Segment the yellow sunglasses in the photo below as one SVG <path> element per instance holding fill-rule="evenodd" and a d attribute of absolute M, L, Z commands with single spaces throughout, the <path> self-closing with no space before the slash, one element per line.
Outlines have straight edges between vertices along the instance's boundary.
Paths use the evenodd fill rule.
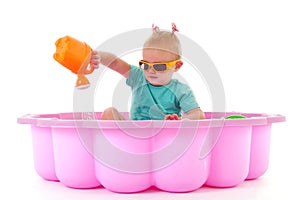
<path fill-rule="evenodd" d="M 143 60 L 140 60 L 139 63 L 140 68 L 146 71 L 150 69 L 151 66 L 155 71 L 159 71 L 160 72 L 168 70 L 172 68 L 176 63 L 180 61 L 181 60 L 176 60 L 169 62 L 163 62 L 153 63 L 149 63 Z"/>

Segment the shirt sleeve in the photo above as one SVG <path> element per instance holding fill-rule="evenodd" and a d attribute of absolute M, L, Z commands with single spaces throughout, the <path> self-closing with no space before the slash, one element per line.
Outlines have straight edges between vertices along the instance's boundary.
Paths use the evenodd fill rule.
<path fill-rule="evenodd" d="M 129 76 L 126 81 L 127 86 L 128 85 L 132 88 L 137 85 L 143 80 L 143 76 L 144 76 L 143 72 L 139 67 L 132 65 L 130 65 L 130 71 Z"/>
<path fill-rule="evenodd" d="M 178 97 L 179 103 L 182 110 L 182 111 L 186 113 L 187 112 L 193 109 L 198 108 L 199 108 L 199 104 L 197 102 L 192 90 L 191 89 L 188 85 L 182 84 L 180 88 L 180 95 Z"/>

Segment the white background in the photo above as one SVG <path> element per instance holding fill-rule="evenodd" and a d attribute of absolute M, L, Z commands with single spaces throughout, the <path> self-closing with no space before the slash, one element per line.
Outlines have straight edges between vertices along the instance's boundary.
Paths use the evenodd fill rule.
<path fill-rule="evenodd" d="M 71 199 L 213 199 L 293 199 L 299 199 L 300 195 L 298 185 L 300 177 L 299 153 L 299 88 L 300 18 L 300 6 L 297 0 L 263 0 L 243 1 L 239 0 L 215 1 L 164 1 L 160 0 L 142 1 L 116 1 L 112 0 L 102 1 L 98 0 L 72 1 L 55 0 L 49 1 L 27 0 L 12 0 L 0 2 L 0 32 L 1 68 L 0 81 L 1 93 L 0 186 L 1 199 Z M 245 182 L 234 188 L 225 189 L 203 188 L 191 193 L 175 194 L 152 190 L 136 194 L 115 194 L 104 189 L 78 190 L 67 188 L 58 183 L 44 181 L 34 172 L 31 144 L 31 138 L 29 126 L 16 123 L 18 117 L 28 113 L 51 113 L 72 111 L 74 86 L 76 76 L 58 64 L 52 57 L 55 50 L 54 42 L 61 36 L 70 35 L 89 44 L 94 48 L 103 42 L 120 33 L 141 28 L 150 28 L 153 22 L 163 29 L 171 29 L 170 22 L 175 22 L 181 33 L 198 43 L 207 53 L 215 64 L 222 79 L 225 90 L 227 111 L 285 114 L 287 122 L 272 125 L 272 134 L 270 164 L 268 171 L 258 180 Z M 96 108 L 100 110 L 109 106 L 113 84 L 102 83 L 108 93 L 97 94 Z M 203 110 L 211 111 L 210 97 L 206 90 L 195 92 Z M 199 77 L 185 76 L 183 69 L 182 74 L 193 88 L 197 87 Z M 113 73 L 107 73 L 107 76 L 118 77 Z M 138 55 L 135 60 L 140 60 Z"/>

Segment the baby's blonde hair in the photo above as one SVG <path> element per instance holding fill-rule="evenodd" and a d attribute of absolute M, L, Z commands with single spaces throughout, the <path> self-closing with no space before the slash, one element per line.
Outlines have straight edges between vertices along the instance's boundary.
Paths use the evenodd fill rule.
<path fill-rule="evenodd" d="M 164 31 L 159 31 L 158 29 L 154 29 L 152 34 L 145 42 L 143 48 L 152 48 L 164 50 L 176 55 L 180 59 L 182 54 L 180 41 L 179 40 L 177 36 L 176 36 L 174 32 Z"/>

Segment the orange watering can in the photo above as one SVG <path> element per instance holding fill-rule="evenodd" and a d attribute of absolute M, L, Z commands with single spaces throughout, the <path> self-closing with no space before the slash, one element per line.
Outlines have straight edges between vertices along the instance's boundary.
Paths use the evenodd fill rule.
<path fill-rule="evenodd" d="M 89 65 L 92 49 L 90 46 L 85 43 L 75 39 L 69 36 L 64 36 L 66 37 L 59 38 L 55 43 L 56 47 L 56 51 L 53 56 L 55 60 L 65 67 L 72 71 L 74 73 L 78 75 L 78 78 L 76 82 L 76 87 L 80 89 L 84 89 L 88 87 L 89 87 L 90 84 L 88 80 L 85 76 L 87 74 L 91 74 L 94 70 L 94 68 Z"/>

